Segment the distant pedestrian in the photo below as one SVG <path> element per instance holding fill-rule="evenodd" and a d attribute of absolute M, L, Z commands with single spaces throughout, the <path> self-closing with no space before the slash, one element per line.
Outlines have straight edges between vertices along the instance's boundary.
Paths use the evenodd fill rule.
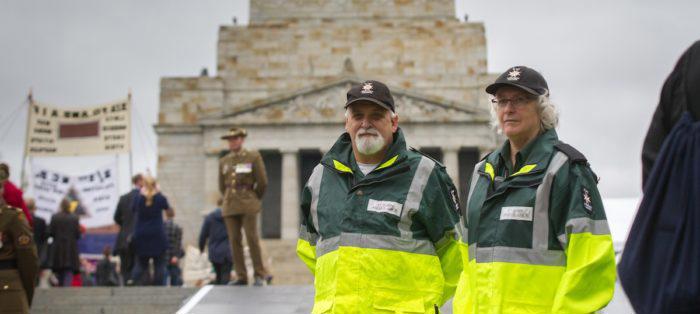
<path fill-rule="evenodd" d="M 4 188 L 3 193 L 1 194 L 7 204 L 8 205 L 13 207 L 20 208 L 23 212 L 30 226 L 33 224 L 32 218 L 28 210 L 23 198 L 23 191 L 15 185 L 9 180 L 10 171 L 9 166 L 5 163 L 0 163 L 0 170 L 7 174 L 8 178 L 3 182 Z"/>
<path fill-rule="evenodd" d="M 174 222 L 174 217 L 175 213 L 171 210 L 166 212 L 165 229 L 168 242 L 168 246 L 166 252 L 167 269 L 166 276 L 166 285 L 168 284 L 172 286 L 180 286 L 183 284 L 182 273 L 180 266 L 180 260 L 185 254 L 182 245 L 182 228 Z"/>
<path fill-rule="evenodd" d="M 150 284 L 154 285 L 164 285 L 165 281 L 167 240 L 164 225 L 162 211 L 172 211 L 166 197 L 158 190 L 155 179 L 147 175 L 143 180 L 143 187 L 134 200 L 134 217 L 135 221 L 132 241 L 134 250 L 136 257 L 136 262 L 130 278 L 136 283 L 143 285 L 149 284 L 141 280 L 144 272 L 148 272 L 149 266 L 149 262 L 153 260 L 154 273 Z"/>
<path fill-rule="evenodd" d="M 230 274 L 232 267 L 232 257 L 226 227 L 220 206 L 223 200 L 219 199 L 217 203 L 218 207 L 213 211 L 207 215 L 202 226 L 199 237 L 199 246 L 200 252 L 204 252 L 205 247 L 208 243 L 208 256 L 209 260 L 213 265 L 216 275 L 215 284 L 220 285 L 226 285 L 230 280 Z"/>
<path fill-rule="evenodd" d="M 132 179 L 133 189 L 120 197 L 114 215 L 114 220 L 119 226 L 119 231 L 114 248 L 114 254 L 120 256 L 120 271 L 124 281 L 129 281 L 131 277 L 131 273 L 133 269 L 135 257 L 132 242 L 132 237 L 134 226 L 133 205 L 134 199 L 138 196 L 143 185 L 143 179 L 141 174 L 136 174 Z"/>
<path fill-rule="evenodd" d="M 52 216 L 49 226 L 49 234 L 53 240 L 49 254 L 50 258 L 49 263 L 58 280 L 58 285 L 64 287 L 71 286 L 73 274 L 80 272 L 80 264 L 78 247 L 77 242 L 81 235 L 79 220 L 77 216 L 71 213 L 70 209 L 71 205 L 67 199 L 63 199 L 60 205 L 60 211 Z"/>
<path fill-rule="evenodd" d="M 98 262 L 96 267 L 95 276 L 95 282 L 96 286 L 118 286 L 120 281 L 119 277 L 116 271 L 116 264 L 111 261 L 111 247 L 107 246 L 103 249 L 103 259 Z"/>

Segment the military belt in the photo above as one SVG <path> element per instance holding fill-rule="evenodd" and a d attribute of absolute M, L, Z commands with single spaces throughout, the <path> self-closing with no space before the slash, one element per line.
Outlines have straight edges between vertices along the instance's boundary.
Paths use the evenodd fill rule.
<path fill-rule="evenodd" d="M 10 259 L 12 260 L 0 260 L 0 270 L 15 269 L 17 269 L 17 261 L 14 259 Z"/>

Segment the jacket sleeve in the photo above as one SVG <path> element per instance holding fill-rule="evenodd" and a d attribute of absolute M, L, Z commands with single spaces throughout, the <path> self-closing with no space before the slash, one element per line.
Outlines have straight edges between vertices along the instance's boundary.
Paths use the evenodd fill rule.
<path fill-rule="evenodd" d="M 124 209 L 125 196 L 121 196 L 118 201 L 116 209 L 114 213 L 113 219 L 117 225 L 122 226 L 123 224 L 123 216 L 122 212 Z"/>
<path fill-rule="evenodd" d="M 300 231 L 296 250 L 299 257 L 306 265 L 315 276 L 316 264 L 316 243 L 318 238 L 318 234 L 313 225 L 310 213 L 310 211 L 312 200 L 312 191 L 307 183 L 302 192 L 300 210 Z M 315 172 L 309 180 L 313 179 Z"/>
<path fill-rule="evenodd" d="M 254 163 L 253 164 L 253 170 L 255 178 L 255 192 L 258 198 L 262 198 L 266 190 L 267 186 L 267 177 L 264 162 L 259 152 L 258 152 Z"/>
<path fill-rule="evenodd" d="M 21 279 L 29 304 L 31 305 L 34 291 L 34 287 L 39 265 L 38 256 L 30 227 L 24 220 L 24 214 L 18 211 L 17 215 L 13 217 L 13 221 L 9 224 L 10 228 L 10 232 L 13 239 L 16 250 L 18 270 L 20 274 Z"/>
<path fill-rule="evenodd" d="M 442 166 L 436 166 L 425 188 L 423 200 L 421 205 L 420 216 L 431 240 L 434 244 L 436 252 L 439 258 L 444 279 L 444 288 L 440 306 L 453 297 L 462 271 L 462 261 L 457 230 L 459 226 L 459 201 L 456 188 Z"/>
<path fill-rule="evenodd" d="M 566 253 L 566 269 L 561 280 L 554 299 L 552 313 L 591 313 L 599 310 L 606 306 L 613 297 L 616 273 L 615 258 L 612 239 L 594 174 L 585 164 L 574 164 L 569 167 L 567 179 L 553 184 L 553 205 L 561 209 L 559 217 L 556 222 L 559 241 Z M 554 194 L 560 195 L 557 200 Z"/>
<path fill-rule="evenodd" d="M 203 224 L 201 228 L 198 240 L 198 246 L 201 253 L 203 253 L 206 245 L 207 240 L 209 237 L 210 221 L 211 219 L 209 214 L 205 219 Z"/>

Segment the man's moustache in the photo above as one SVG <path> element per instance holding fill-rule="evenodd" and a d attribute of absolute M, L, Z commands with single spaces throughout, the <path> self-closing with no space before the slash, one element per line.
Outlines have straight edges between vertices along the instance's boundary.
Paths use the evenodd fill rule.
<path fill-rule="evenodd" d="M 364 130 L 360 130 L 358 133 L 358 135 L 364 135 L 368 134 L 373 135 L 379 135 L 378 131 L 374 129 L 368 129 Z"/>

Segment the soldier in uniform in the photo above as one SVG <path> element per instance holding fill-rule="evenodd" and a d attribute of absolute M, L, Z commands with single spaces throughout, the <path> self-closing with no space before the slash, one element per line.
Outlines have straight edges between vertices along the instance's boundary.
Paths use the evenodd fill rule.
<path fill-rule="evenodd" d="M 233 285 L 248 285 L 248 278 L 244 258 L 241 229 L 245 232 L 254 268 L 255 285 L 262 285 L 265 281 L 268 285 L 273 278 L 264 267 L 257 229 L 257 218 L 261 208 L 261 200 L 267 185 L 267 178 L 264 164 L 260 153 L 255 150 L 247 150 L 242 147 L 247 135 L 246 129 L 233 127 L 222 139 L 228 140 L 230 152 L 219 160 L 219 189 L 223 196 L 222 212 L 231 245 L 234 261 L 234 267 L 237 277 L 236 281 L 232 282 Z"/>
<path fill-rule="evenodd" d="M 32 235 L 31 229 L 24 214 L 21 209 L 8 206 L 3 198 L 0 198 L 0 313 L 29 313 L 29 309 L 33 296 L 35 280 L 38 273 L 38 258 Z M 4 190 L 4 184 L 8 177 L 8 172 L 0 170 L 0 195 Z"/>

